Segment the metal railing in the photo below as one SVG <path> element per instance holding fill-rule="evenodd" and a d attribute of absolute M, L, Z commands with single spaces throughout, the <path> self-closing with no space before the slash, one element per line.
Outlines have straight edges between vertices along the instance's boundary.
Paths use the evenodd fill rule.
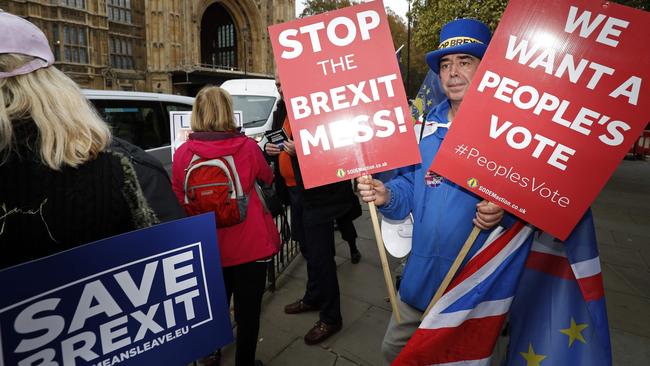
<path fill-rule="evenodd" d="M 214 63 L 210 64 L 211 63 L 202 63 L 198 64 L 198 67 L 206 69 L 220 70 L 224 71 L 243 72 L 243 70 L 238 67 L 229 65 L 222 65 Z"/>
<path fill-rule="evenodd" d="M 275 255 L 273 257 L 269 264 L 267 276 L 267 290 L 274 292 L 276 288 L 276 281 L 278 277 L 288 266 L 299 253 L 298 243 L 291 239 L 291 231 L 290 210 L 290 206 L 286 206 L 283 212 L 274 219 L 280 235 L 281 241 L 281 246 L 279 252 Z"/>

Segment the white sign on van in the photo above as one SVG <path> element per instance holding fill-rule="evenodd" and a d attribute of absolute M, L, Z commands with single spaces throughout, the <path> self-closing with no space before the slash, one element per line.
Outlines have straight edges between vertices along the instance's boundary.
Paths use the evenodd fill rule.
<path fill-rule="evenodd" d="M 187 141 L 191 132 L 191 111 L 170 111 L 170 129 L 172 162 L 175 151 L 186 141 Z M 236 127 L 240 127 L 243 133 L 243 111 L 234 111 L 234 119 Z"/>
<path fill-rule="evenodd" d="M 171 147 L 172 161 L 175 152 L 184 142 L 188 140 L 189 134 L 192 132 L 191 127 L 191 111 L 170 111 L 170 125 Z"/>
<path fill-rule="evenodd" d="M 243 129 L 243 111 L 236 110 L 235 112 L 234 110 L 234 115 L 235 125 Z"/>

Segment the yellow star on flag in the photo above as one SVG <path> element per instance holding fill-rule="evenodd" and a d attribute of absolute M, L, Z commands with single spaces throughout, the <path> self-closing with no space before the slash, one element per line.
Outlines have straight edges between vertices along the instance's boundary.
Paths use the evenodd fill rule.
<path fill-rule="evenodd" d="M 588 323 L 576 324 L 574 318 L 571 318 L 571 324 L 569 328 L 565 329 L 561 329 L 560 332 L 568 336 L 569 336 L 569 346 L 570 348 L 576 339 L 586 344 L 586 340 L 585 339 L 581 332 L 588 327 Z"/>
<path fill-rule="evenodd" d="M 423 107 L 423 103 L 424 103 L 422 99 L 418 97 L 419 98 L 416 98 L 413 104 L 414 104 L 418 111 L 419 116 L 421 113 L 422 115 Z"/>
<path fill-rule="evenodd" d="M 430 100 L 427 101 L 427 106 L 431 106 L 432 105 L 432 101 Z"/>
<path fill-rule="evenodd" d="M 540 362 L 546 358 L 546 356 L 542 355 L 535 354 L 531 343 L 529 343 L 528 353 L 520 352 L 520 353 L 522 357 L 527 361 L 526 366 L 541 366 Z"/>
<path fill-rule="evenodd" d="M 427 96 L 431 91 L 431 89 L 427 88 L 426 91 Z"/>

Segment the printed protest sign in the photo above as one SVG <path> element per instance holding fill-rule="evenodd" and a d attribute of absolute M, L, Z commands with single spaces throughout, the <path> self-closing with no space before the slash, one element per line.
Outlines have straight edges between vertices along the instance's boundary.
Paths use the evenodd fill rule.
<path fill-rule="evenodd" d="M 561 239 L 565 239 L 590 205 L 650 119 L 650 50 L 644 42 L 650 32 L 650 14 L 610 2 L 553 0 L 540 2 L 535 0 L 513 0 L 509 4 L 441 149 L 430 169 L 485 198 L 498 204 L 510 212 Z"/>
<path fill-rule="evenodd" d="M 0 271 L 0 287 L 3 291 L 0 297 L 0 366 L 19 365 L 185 365 L 231 342 L 233 338 L 221 271 L 213 213 L 172 222 L 102 240 L 51 256 Z"/>
<path fill-rule="evenodd" d="M 170 111 L 170 126 L 171 146 L 171 150 L 172 160 L 176 150 L 189 138 L 189 134 L 192 132 L 191 127 L 191 111 Z"/>
<path fill-rule="evenodd" d="M 235 124 L 237 127 L 243 128 L 243 111 L 233 111 Z"/>
<path fill-rule="evenodd" d="M 170 111 L 170 125 L 171 149 L 172 161 L 176 150 L 186 141 L 189 139 L 189 134 L 193 132 L 191 128 L 191 111 Z M 243 116 L 243 111 L 233 111 L 235 126 L 242 128 L 242 133 L 244 130 L 242 126 Z"/>
<path fill-rule="evenodd" d="M 274 52 L 302 174 L 305 187 L 309 188 L 353 178 L 364 174 L 388 170 L 420 162 L 407 102 L 382 1 L 375 1 L 269 27 Z"/>

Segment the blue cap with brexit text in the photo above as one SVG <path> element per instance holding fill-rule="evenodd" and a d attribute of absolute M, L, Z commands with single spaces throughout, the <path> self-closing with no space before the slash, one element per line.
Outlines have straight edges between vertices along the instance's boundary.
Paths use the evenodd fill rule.
<path fill-rule="evenodd" d="M 442 27 L 440 35 L 440 43 L 437 50 L 430 52 L 426 55 L 426 60 L 429 66 L 434 72 L 439 73 L 440 58 L 450 54 L 468 54 L 478 58 L 482 58 L 487 48 L 491 38 L 491 33 L 486 24 L 474 19 L 457 19 L 446 24 Z"/>

